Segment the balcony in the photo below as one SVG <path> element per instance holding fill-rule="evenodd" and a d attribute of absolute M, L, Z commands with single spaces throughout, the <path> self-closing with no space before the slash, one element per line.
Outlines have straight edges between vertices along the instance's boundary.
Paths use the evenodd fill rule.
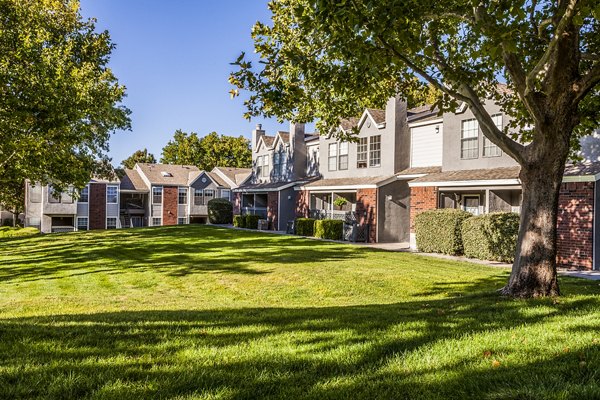
<path fill-rule="evenodd" d="M 46 202 L 44 205 L 44 214 L 49 215 L 73 215 L 77 214 L 77 202 L 66 203 L 56 202 L 57 203 L 51 202 Z"/>
<path fill-rule="evenodd" d="M 191 205 L 190 211 L 190 215 L 202 216 L 207 215 L 208 215 L 208 206 L 206 205 Z"/>
<path fill-rule="evenodd" d="M 262 219 L 267 219 L 268 213 L 267 208 L 265 207 L 242 207 L 241 212 L 242 215 L 257 215 Z"/>
<path fill-rule="evenodd" d="M 329 210 L 325 210 L 311 209 L 309 212 L 309 217 L 317 220 L 326 219 L 342 220 L 346 222 L 346 223 L 350 223 L 354 222 L 358 220 L 358 216 L 356 212 L 348 211 Z"/>

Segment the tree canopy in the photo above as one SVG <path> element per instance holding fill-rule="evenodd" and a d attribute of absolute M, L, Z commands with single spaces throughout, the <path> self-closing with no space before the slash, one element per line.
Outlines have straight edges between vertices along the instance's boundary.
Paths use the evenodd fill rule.
<path fill-rule="evenodd" d="M 566 160 L 577 146 L 579 137 L 599 126 L 600 98 L 597 85 L 600 80 L 600 37 L 598 30 L 600 3 L 596 0 L 457 1 L 389 0 L 351 0 L 338 2 L 318 0 L 279 0 L 268 3 L 272 13 L 272 23 L 257 23 L 251 31 L 258 59 L 248 59 L 244 53 L 233 63 L 237 69 L 230 75 L 233 96 L 239 95 L 239 89 L 250 91 L 245 100 L 247 118 L 259 115 L 302 122 L 316 120 L 320 132 L 336 126 L 341 118 L 357 116 L 367 107 L 382 107 L 388 98 L 400 94 L 413 103 L 415 95 L 429 84 L 439 90 L 435 103 L 442 111 L 453 111 L 464 102 L 474 114 L 484 135 L 520 164 L 523 196 L 519 243 L 510 280 L 503 293 L 515 296 L 555 295 L 559 293 L 556 275 L 556 230 L 558 195 Z M 511 122 L 500 131 L 484 106 L 488 101 L 499 103 Z"/>
<path fill-rule="evenodd" d="M 154 155 L 148 151 L 145 147 L 143 150 L 139 150 L 135 151 L 132 155 L 121 162 L 121 165 L 125 168 L 130 169 L 134 168 L 136 163 L 156 163 L 156 159 Z"/>
<path fill-rule="evenodd" d="M 114 130 L 130 128 L 129 110 L 121 104 L 125 94 L 125 89 L 107 66 L 114 47 L 107 32 L 96 32 L 94 20 L 84 20 L 79 12 L 79 1 L 73 0 L 0 0 L 0 110 L 0 192 L 4 185 L 22 184 L 25 179 L 46 182 L 51 181 L 58 187 L 65 187 L 70 184 L 81 187 L 89 181 L 91 174 L 103 172 L 97 167 L 106 165 L 109 136 Z"/>
<path fill-rule="evenodd" d="M 251 166 L 251 152 L 249 140 L 242 136 L 238 137 L 219 135 L 214 131 L 200 139 L 197 134 L 193 132 L 189 134 L 177 129 L 174 135 L 173 139 L 164 147 L 161 159 L 161 163 L 176 164 L 194 165 L 201 169 L 209 171 L 218 166 L 225 167 L 234 167 L 247 168 Z"/>

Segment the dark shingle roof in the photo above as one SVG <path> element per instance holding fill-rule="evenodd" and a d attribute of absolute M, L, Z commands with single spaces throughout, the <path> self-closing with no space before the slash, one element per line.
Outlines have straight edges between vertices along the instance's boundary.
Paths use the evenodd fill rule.
<path fill-rule="evenodd" d="M 331 187 L 335 186 L 340 187 L 348 186 L 365 185 L 376 185 L 381 182 L 385 181 L 393 177 L 390 176 L 376 176 L 374 177 L 356 177 L 346 178 L 324 179 L 320 179 L 305 185 L 308 188 Z"/>
<path fill-rule="evenodd" d="M 165 185 L 172 185 L 187 186 L 200 175 L 202 171 L 195 166 L 187 165 L 155 164 L 138 163 L 139 168 L 144 175 L 152 184 Z"/>
<path fill-rule="evenodd" d="M 237 185 L 239 185 L 245 181 L 252 172 L 252 169 L 246 168 L 224 167 L 216 167 L 214 168 L 220 172 Z M 223 186 L 229 186 L 228 184 Z"/>
<path fill-rule="evenodd" d="M 404 175 L 414 175 L 425 174 L 440 173 L 441 171 L 441 167 L 439 166 L 431 166 L 429 167 L 416 167 L 408 168 L 399 172 L 397 175 L 399 176 Z"/>
<path fill-rule="evenodd" d="M 146 192 L 150 190 L 139 174 L 137 170 L 133 169 L 125 169 L 124 171 L 125 175 L 122 177 L 120 186 L 121 190 L 132 191 L 141 191 Z"/>
<path fill-rule="evenodd" d="M 519 175 L 520 167 L 516 166 L 517 167 L 508 167 L 489 169 L 458 170 L 433 173 L 427 175 L 413 180 L 412 183 L 437 182 L 464 181 L 487 180 L 517 179 Z"/>
<path fill-rule="evenodd" d="M 386 122 L 385 115 L 385 110 L 377 109 L 367 109 L 367 110 L 377 124 L 381 124 Z"/>

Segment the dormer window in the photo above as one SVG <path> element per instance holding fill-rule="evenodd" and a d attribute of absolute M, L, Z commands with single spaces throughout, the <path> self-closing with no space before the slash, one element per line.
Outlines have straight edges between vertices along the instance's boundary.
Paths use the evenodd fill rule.
<path fill-rule="evenodd" d="M 172 173 L 164 171 L 161 171 L 161 175 L 164 177 L 173 177 Z"/>

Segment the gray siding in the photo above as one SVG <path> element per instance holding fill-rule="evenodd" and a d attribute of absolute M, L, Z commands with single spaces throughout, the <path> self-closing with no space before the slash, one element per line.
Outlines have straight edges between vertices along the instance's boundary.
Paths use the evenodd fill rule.
<path fill-rule="evenodd" d="M 509 167 L 519 165 L 512 158 L 503 152 L 501 156 L 493 157 L 483 157 L 483 135 L 480 127 L 478 141 L 478 157 L 471 159 L 461 159 L 461 121 L 475 118 L 472 112 L 467 108 L 463 113 L 445 113 L 443 116 L 443 144 L 442 167 L 443 171 L 478 169 L 488 169 L 502 167 Z M 491 115 L 501 113 L 500 107 L 492 103 L 487 103 L 486 108 Z M 503 114 L 503 127 L 509 122 L 507 116 Z"/>

